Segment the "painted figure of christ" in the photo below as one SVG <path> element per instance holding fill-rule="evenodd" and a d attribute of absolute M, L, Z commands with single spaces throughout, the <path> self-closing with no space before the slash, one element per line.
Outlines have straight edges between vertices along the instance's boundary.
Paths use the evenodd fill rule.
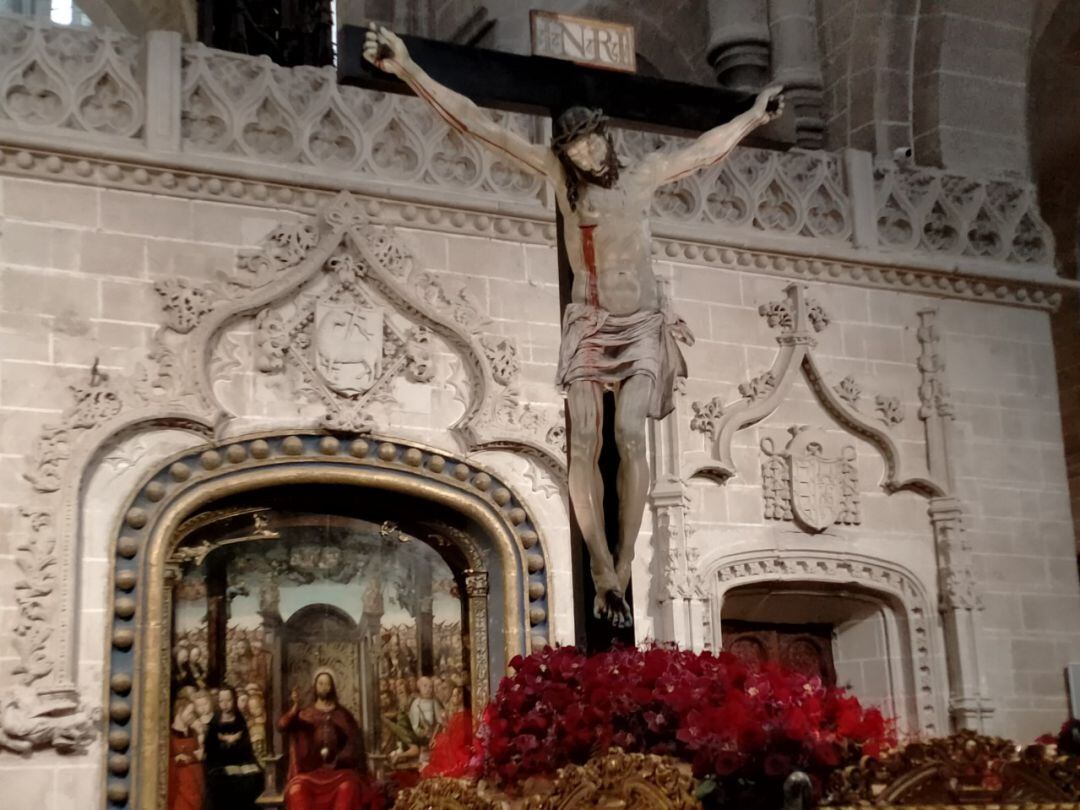
<path fill-rule="evenodd" d="M 677 341 L 693 343 L 687 325 L 670 311 L 658 287 L 651 259 L 650 206 L 656 188 L 723 160 L 747 134 L 781 114 L 781 87 L 763 90 L 750 110 L 707 132 L 678 153 L 650 155 L 628 170 L 621 166 L 601 111 L 572 106 L 555 121 L 551 148 L 533 144 L 497 124 L 467 98 L 437 83 L 412 60 L 403 42 L 389 30 L 375 26 L 367 34 L 363 56 L 375 66 L 402 79 L 458 132 L 545 177 L 553 186 L 564 223 L 565 244 L 573 272 L 571 300 L 564 313 L 557 381 L 566 393 L 570 417 L 568 485 L 572 506 L 590 555 L 591 573 L 596 589 L 594 613 L 619 627 L 630 623 L 630 610 L 624 597 L 630 580 L 635 540 L 640 529 L 649 488 L 646 436 L 648 418 L 664 418 L 673 408 L 674 386 L 687 372 Z M 598 465 L 602 441 L 603 395 L 609 389 L 615 396 L 615 436 L 619 458 L 617 485 L 619 500 L 618 542 L 614 556 L 608 548 L 603 509 L 604 482 Z"/>

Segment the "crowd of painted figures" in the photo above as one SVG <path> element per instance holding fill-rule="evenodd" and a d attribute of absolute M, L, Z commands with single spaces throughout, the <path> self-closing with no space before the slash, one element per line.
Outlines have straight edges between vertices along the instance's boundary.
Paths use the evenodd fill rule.
<path fill-rule="evenodd" d="M 225 686 L 214 688 L 208 679 L 209 657 L 206 624 L 176 630 L 173 648 L 173 700 L 170 750 L 168 810 L 248 810 L 263 791 L 265 758 L 271 754 L 273 722 L 283 734 L 288 750 L 276 752 L 285 756 L 288 774 L 285 790 L 286 808 L 319 807 L 318 792 L 365 790 L 365 781 L 357 785 L 341 776 L 333 785 L 320 783 L 311 775 L 300 779 L 306 758 L 315 757 L 308 770 L 316 770 L 320 759 L 310 751 L 336 750 L 333 771 L 364 773 L 379 771 L 418 772 L 426 764 L 431 740 L 466 708 L 468 684 L 459 622 L 435 622 L 432 629 L 432 674 L 422 675 L 415 624 L 401 624 L 382 628 L 377 685 L 379 701 L 377 750 L 364 751 L 362 728 L 365 720 L 337 703 L 337 689 L 334 685 L 327 713 L 319 714 L 318 680 L 290 696 L 282 717 L 271 717 L 269 694 L 272 657 L 262 628 L 228 627 L 225 642 Z M 320 722 L 330 722 L 335 745 L 303 744 L 305 738 L 320 734 Z M 312 805 L 305 792 L 315 791 Z"/>

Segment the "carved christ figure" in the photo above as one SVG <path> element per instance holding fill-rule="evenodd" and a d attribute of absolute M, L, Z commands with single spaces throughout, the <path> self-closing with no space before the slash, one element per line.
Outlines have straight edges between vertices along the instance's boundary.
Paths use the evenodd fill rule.
<path fill-rule="evenodd" d="M 628 170 L 622 169 L 602 112 L 580 107 L 570 108 L 555 121 L 551 149 L 529 142 L 497 124 L 467 98 L 437 83 L 412 61 L 403 42 L 389 30 L 375 25 L 367 34 L 363 56 L 374 65 L 402 79 L 456 130 L 545 178 L 552 184 L 564 223 L 566 248 L 573 272 L 571 301 L 564 313 L 557 381 L 566 393 L 570 416 L 569 493 L 591 560 L 591 572 L 596 589 L 594 612 L 619 627 L 630 623 L 630 611 L 624 597 L 630 579 L 635 540 L 641 526 L 649 485 L 646 439 L 647 417 L 662 418 L 672 410 L 675 381 L 687 373 L 676 339 L 691 345 L 693 338 L 685 323 L 670 311 L 653 270 L 649 213 L 655 189 L 722 160 L 751 131 L 781 114 L 780 86 L 764 90 L 749 111 L 707 132 L 678 153 L 650 155 Z M 617 554 L 608 551 L 603 512 L 604 483 L 598 465 L 602 439 L 603 391 L 612 390 L 615 397 L 615 436 L 620 459 L 618 471 L 619 520 Z"/>

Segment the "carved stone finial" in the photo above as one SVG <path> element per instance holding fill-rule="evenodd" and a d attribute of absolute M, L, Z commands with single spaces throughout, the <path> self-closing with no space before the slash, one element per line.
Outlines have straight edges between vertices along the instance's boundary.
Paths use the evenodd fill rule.
<path fill-rule="evenodd" d="M 926 309 L 918 312 L 919 322 L 917 336 L 920 346 L 918 365 L 921 377 L 919 392 L 920 403 L 919 418 L 925 420 L 932 415 L 953 419 L 954 411 L 950 396 L 943 379 L 945 364 L 938 351 L 940 338 L 936 325 L 937 309 Z"/>
<path fill-rule="evenodd" d="M 724 411 L 724 404 L 722 399 L 717 396 L 706 402 L 698 401 L 693 402 L 691 406 L 694 413 L 690 423 L 690 429 L 702 433 L 712 440 L 716 439 L 716 429 L 720 418 Z"/>
<path fill-rule="evenodd" d="M 841 399 L 854 409 L 858 410 L 858 401 L 862 394 L 862 388 L 851 374 L 843 378 L 833 389 Z"/>

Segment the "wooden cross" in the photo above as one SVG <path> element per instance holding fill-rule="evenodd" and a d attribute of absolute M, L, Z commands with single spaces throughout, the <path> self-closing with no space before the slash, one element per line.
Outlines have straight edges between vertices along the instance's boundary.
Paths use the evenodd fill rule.
<path fill-rule="evenodd" d="M 693 136 L 729 121 L 752 107 L 755 97 L 736 91 L 579 66 L 567 61 L 460 46 L 416 37 L 402 36 L 411 56 L 434 80 L 486 107 L 556 118 L 573 106 L 600 108 L 616 124 Z M 592 608 L 595 592 L 589 572 L 588 552 L 571 508 L 570 512 L 577 643 L 592 652 L 607 649 L 616 643 L 634 644 L 634 626 L 617 629 L 594 617 Z M 373 67 L 362 56 L 367 28 L 346 25 L 339 35 L 339 76 L 340 82 L 389 92 L 412 93 L 405 83 Z M 619 521 L 616 478 L 619 461 L 614 439 L 614 405 L 609 394 L 605 398 L 603 449 L 599 465 L 605 485 L 605 524 L 610 548 L 616 547 Z M 556 212 L 560 311 L 569 304 L 573 275 L 567 254 L 561 213 Z M 787 148 L 795 141 L 790 119 L 780 119 L 744 141 L 751 145 Z M 632 597 L 628 590 L 625 597 L 632 607 Z"/>

